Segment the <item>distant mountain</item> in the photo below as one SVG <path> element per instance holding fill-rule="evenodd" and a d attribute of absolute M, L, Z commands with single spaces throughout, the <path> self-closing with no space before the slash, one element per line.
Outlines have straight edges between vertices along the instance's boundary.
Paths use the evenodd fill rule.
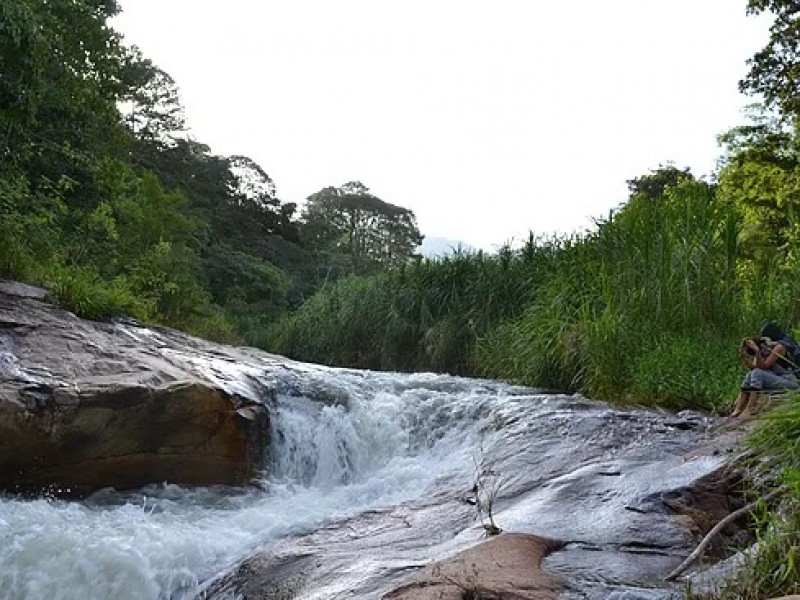
<path fill-rule="evenodd" d="M 453 254 L 459 249 L 465 252 L 477 252 L 476 248 L 462 241 L 449 239 L 440 237 L 426 236 L 420 246 L 418 247 L 417 252 L 428 258 L 431 258 Z"/>

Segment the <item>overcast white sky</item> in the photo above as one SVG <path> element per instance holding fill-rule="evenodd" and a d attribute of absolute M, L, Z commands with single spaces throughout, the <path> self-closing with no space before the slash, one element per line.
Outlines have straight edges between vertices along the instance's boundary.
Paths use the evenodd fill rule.
<path fill-rule="evenodd" d="M 769 20 L 745 16 L 746 0 L 573 0 L 569 2 L 522 0 L 123 0 L 123 12 L 112 25 L 178 82 L 192 135 L 217 154 L 246 154 L 258 162 L 275 181 L 281 200 L 299 202 L 322 187 L 359 179 L 383 200 L 414 210 L 423 234 L 459 240 L 488 249 L 533 232 L 581 231 L 627 198 L 626 181 L 670 161 L 701 176 L 712 173 L 719 151 L 715 136 L 742 121 L 741 108 L 752 101 L 737 92 L 737 82 L 746 72 L 745 60 L 766 43 Z"/>

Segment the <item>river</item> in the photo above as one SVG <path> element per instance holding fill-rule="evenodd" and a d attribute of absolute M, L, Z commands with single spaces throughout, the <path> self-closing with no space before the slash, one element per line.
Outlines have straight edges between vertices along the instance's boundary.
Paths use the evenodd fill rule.
<path fill-rule="evenodd" d="M 657 500 L 720 466 L 721 458 L 712 455 L 686 460 L 686 451 L 707 441 L 708 419 L 695 415 L 676 416 L 654 411 L 617 409 L 577 397 L 543 394 L 501 383 L 429 374 L 410 375 L 332 369 L 287 362 L 286 379 L 277 381 L 278 393 L 268 399 L 271 424 L 268 468 L 251 489 L 213 488 L 189 489 L 166 483 L 127 493 L 103 490 L 82 501 L 4 497 L 0 502 L 0 589 L 7 600 L 155 600 L 205 597 L 210 583 L 257 553 L 313 553 L 321 558 L 318 573 L 307 580 L 297 598 L 378 598 L 412 569 L 476 543 L 484 532 L 469 496 L 480 470 L 500 491 L 495 509 L 498 525 L 506 530 L 531 532 L 567 541 L 566 549 L 547 560 L 550 568 L 569 579 L 564 597 L 599 598 L 640 589 L 642 598 L 673 598 L 677 591 L 659 579 L 690 550 L 691 538 Z"/>

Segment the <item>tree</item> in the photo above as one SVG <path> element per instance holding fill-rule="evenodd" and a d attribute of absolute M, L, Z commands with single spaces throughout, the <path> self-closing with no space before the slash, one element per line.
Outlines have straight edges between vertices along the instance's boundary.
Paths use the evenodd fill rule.
<path fill-rule="evenodd" d="M 277 197 L 276 187 L 272 179 L 258 163 L 246 156 L 237 155 L 226 158 L 233 176 L 232 199 L 241 210 L 239 227 L 248 226 L 258 228 L 252 234 L 253 239 L 276 234 L 292 242 L 299 242 L 298 226 L 292 221 L 297 206 L 293 203 L 282 204 Z"/>
<path fill-rule="evenodd" d="M 249 157 L 238 155 L 228 157 L 231 169 L 237 181 L 237 195 L 243 200 L 264 208 L 272 208 L 280 204 L 276 197 L 276 188 L 274 182 L 261 166 Z"/>
<path fill-rule="evenodd" d="M 627 181 L 628 186 L 631 196 L 642 196 L 653 201 L 658 201 L 664 197 L 664 193 L 667 188 L 674 187 L 684 181 L 695 180 L 689 168 L 679 169 L 672 165 L 662 166 L 657 169 L 651 171 L 651 173 Z"/>
<path fill-rule="evenodd" d="M 368 188 L 360 182 L 348 182 L 340 187 L 328 187 L 308 197 L 302 216 L 304 240 L 318 256 L 334 267 L 342 257 L 350 272 L 365 273 L 381 268 L 389 268 L 404 264 L 422 240 L 413 211 L 386 202 L 370 193 Z"/>
<path fill-rule="evenodd" d="M 181 102 L 178 88 L 171 76 L 143 57 L 138 49 L 135 47 L 127 51 L 124 62 L 124 72 L 130 85 L 123 102 L 125 125 L 136 138 L 157 144 L 174 145 L 176 136 L 186 131 L 184 108 Z"/>
<path fill-rule="evenodd" d="M 776 17 L 770 29 L 770 37 L 766 46 L 755 54 L 748 62 L 750 69 L 745 78 L 738 83 L 741 92 L 762 95 L 767 106 L 780 109 L 786 117 L 800 117 L 800 6 L 796 0 L 748 0 L 747 14 L 758 15 L 768 11 Z"/>
<path fill-rule="evenodd" d="M 796 280 L 796 273 L 786 273 L 785 268 L 794 262 L 792 255 L 797 253 L 795 241 L 800 235 L 800 144 L 797 133 L 780 121 L 763 114 L 755 114 L 753 123 L 733 129 L 719 137 L 727 152 L 719 176 L 718 196 L 720 201 L 732 204 L 741 216 L 742 226 L 739 235 L 743 260 L 743 272 L 752 281 L 761 281 L 776 275 Z"/>
<path fill-rule="evenodd" d="M 14 169 L 26 173 L 34 189 L 44 180 L 53 182 L 67 176 L 78 184 L 88 185 L 93 170 L 120 140 L 119 116 L 116 103 L 126 85 L 122 72 L 123 52 L 118 36 L 106 23 L 106 18 L 117 11 L 116 2 L 98 0 L 6 0 L 0 4 L 0 143 L 0 175 Z M 81 198 L 89 196 L 86 189 L 80 189 Z"/>

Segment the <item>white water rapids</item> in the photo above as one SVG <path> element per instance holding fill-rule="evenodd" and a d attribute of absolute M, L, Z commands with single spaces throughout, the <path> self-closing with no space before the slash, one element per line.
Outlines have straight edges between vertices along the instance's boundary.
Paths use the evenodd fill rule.
<path fill-rule="evenodd" d="M 0 499 L 0 597 L 9 600 L 71 600 L 76 599 L 153 600 L 195 597 L 202 581 L 284 537 L 304 533 L 338 519 L 422 497 L 443 484 L 466 491 L 474 481 L 475 463 L 481 452 L 491 452 L 495 434 L 489 424 L 520 398 L 502 384 L 429 375 L 384 374 L 309 368 L 304 375 L 303 392 L 287 390 L 269 402 L 272 433 L 270 448 L 271 464 L 258 488 L 247 490 L 205 488 L 191 489 L 166 484 L 124 494 L 105 489 L 83 502 L 46 498 L 31 500 L 6 496 Z"/>

